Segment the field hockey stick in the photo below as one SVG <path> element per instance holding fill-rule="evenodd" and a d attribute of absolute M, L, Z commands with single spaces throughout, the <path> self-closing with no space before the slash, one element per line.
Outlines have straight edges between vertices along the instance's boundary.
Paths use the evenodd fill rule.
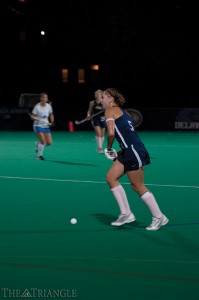
<path fill-rule="evenodd" d="M 91 117 L 80 120 L 81 121 L 76 120 L 75 123 L 77 125 L 81 124 L 87 121 L 88 121 L 98 115 L 104 112 L 104 111 L 104 110 L 97 113 L 92 115 Z"/>
<path fill-rule="evenodd" d="M 45 125 L 50 126 L 54 126 L 54 123 L 52 123 L 45 119 L 43 119 L 33 115 L 34 114 L 29 113 L 30 118 L 33 120 L 39 121 L 40 122 L 44 124 Z"/>

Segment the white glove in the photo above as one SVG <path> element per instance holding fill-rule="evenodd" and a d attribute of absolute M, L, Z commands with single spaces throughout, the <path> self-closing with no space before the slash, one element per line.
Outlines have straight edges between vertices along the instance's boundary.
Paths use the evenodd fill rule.
<path fill-rule="evenodd" d="M 104 150 L 105 155 L 108 159 L 113 160 L 118 156 L 117 153 L 117 151 L 116 150 L 112 148 L 109 150 L 106 148 Z"/>

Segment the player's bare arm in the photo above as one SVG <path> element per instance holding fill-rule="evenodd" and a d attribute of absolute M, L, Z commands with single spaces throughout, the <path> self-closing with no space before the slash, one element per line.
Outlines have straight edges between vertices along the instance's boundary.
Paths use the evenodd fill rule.
<path fill-rule="evenodd" d="M 107 126 L 107 149 L 111 149 L 112 147 L 113 142 L 115 137 L 115 122 L 114 113 L 113 109 L 109 108 L 107 110 L 106 108 L 105 114 Z"/>

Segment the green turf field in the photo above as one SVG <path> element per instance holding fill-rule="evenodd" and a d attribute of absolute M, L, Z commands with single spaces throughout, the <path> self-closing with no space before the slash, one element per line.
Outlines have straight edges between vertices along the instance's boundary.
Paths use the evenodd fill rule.
<path fill-rule="evenodd" d="M 111 221 L 115 220 L 120 212 L 105 180 L 106 173 L 112 162 L 96 152 L 95 137 L 92 131 L 72 132 L 74 133 L 53 131 L 53 145 L 44 149 L 45 161 L 37 161 L 34 145 L 36 135 L 32 132 L 0 132 L 0 210 L 1 214 L 0 221 L 0 298 L 31 298 L 38 299 L 42 298 L 92 300 L 168 300 L 199 300 L 199 132 L 139 132 L 151 155 L 151 164 L 145 168 L 145 183 L 154 194 L 161 208 L 170 221 L 167 226 L 155 232 L 148 232 L 145 228 L 151 221 L 150 213 L 131 188 L 126 177 L 121 179 L 133 211 L 137 218 L 136 222 L 119 228 L 110 226 Z M 69 220 L 74 217 L 79 221 L 76 225 L 72 225 Z M 114 147 L 118 150 L 117 143 Z"/>

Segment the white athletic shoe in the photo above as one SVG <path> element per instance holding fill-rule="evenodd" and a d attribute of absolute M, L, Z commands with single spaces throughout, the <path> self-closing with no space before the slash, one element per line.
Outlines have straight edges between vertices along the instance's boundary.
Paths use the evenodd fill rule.
<path fill-rule="evenodd" d="M 135 221 L 136 219 L 133 213 L 128 213 L 130 214 L 120 214 L 117 220 L 111 223 L 112 226 L 120 226 L 124 224 L 130 223 Z"/>
<path fill-rule="evenodd" d="M 158 230 L 161 226 L 165 226 L 169 221 L 169 219 L 164 215 L 163 214 L 162 218 L 158 218 L 152 217 L 152 222 L 147 228 L 146 226 L 146 230 L 150 230 L 153 231 Z"/>

